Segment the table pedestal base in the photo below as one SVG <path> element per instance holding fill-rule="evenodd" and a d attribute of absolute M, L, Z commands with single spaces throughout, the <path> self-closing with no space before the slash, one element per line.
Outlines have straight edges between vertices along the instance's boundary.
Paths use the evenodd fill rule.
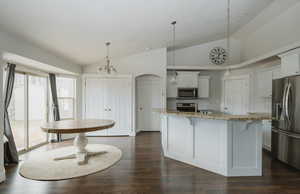
<path fill-rule="evenodd" d="M 73 144 L 76 149 L 76 153 L 60 157 L 55 158 L 54 160 L 61 160 L 72 159 L 77 158 L 77 161 L 79 165 L 81 165 L 86 164 L 89 157 L 91 157 L 107 153 L 106 151 L 94 152 L 89 152 L 85 149 L 88 143 L 88 139 L 86 137 L 84 133 L 79 133 L 76 137 L 73 143 Z"/>

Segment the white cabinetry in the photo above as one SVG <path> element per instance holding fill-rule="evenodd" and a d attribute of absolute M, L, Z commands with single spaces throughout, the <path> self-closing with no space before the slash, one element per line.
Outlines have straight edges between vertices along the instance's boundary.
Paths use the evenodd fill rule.
<path fill-rule="evenodd" d="M 271 129 L 271 121 L 266 120 L 264 121 L 263 122 L 263 126 L 262 124 L 263 130 L 263 147 L 268 150 L 271 151 L 271 132 L 272 134 Z"/>
<path fill-rule="evenodd" d="M 171 80 L 173 78 L 173 74 L 168 75 L 167 78 L 167 97 L 170 98 L 176 98 L 177 96 L 177 89 L 180 88 L 198 88 L 198 97 L 201 98 L 209 98 L 210 81 L 210 77 L 208 76 L 199 76 L 199 72 L 193 72 L 189 71 L 183 72 L 185 71 L 179 71 L 178 73 L 177 71 L 177 76 L 176 83 L 172 83 Z"/>
<path fill-rule="evenodd" d="M 277 68 L 273 69 L 272 73 L 273 81 L 274 79 L 278 79 L 282 78 L 281 68 L 279 67 L 275 67 Z"/>
<path fill-rule="evenodd" d="M 188 72 L 176 72 L 178 73 L 177 78 L 177 87 L 180 88 L 197 88 L 198 86 L 198 74 L 200 73 L 196 72 L 190 72 L 186 71 Z"/>
<path fill-rule="evenodd" d="M 300 53 L 299 55 L 300 50 L 298 49 L 282 55 L 280 55 L 281 59 L 281 72 L 283 77 L 285 77 L 299 74 L 300 72 Z"/>
<path fill-rule="evenodd" d="M 275 68 L 269 69 L 261 71 L 257 73 L 257 87 L 258 97 L 263 98 L 271 98 L 272 96 L 272 80 L 274 79 L 278 79 L 282 77 L 280 66 Z"/>
<path fill-rule="evenodd" d="M 177 96 L 177 83 L 172 83 L 171 80 L 173 75 L 167 75 L 167 97 L 170 98 L 176 98 Z"/>
<path fill-rule="evenodd" d="M 258 73 L 257 78 L 258 95 L 259 97 L 268 98 L 272 96 L 272 79 L 273 73 L 272 75 L 272 70 L 266 70 L 268 71 L 263 71 Z"/>
<path fill-rule="evenodd" d="M 198 97 L 201 98 L 209 98 L 209 94 L 210 82 L 210 77 L 208 76 L 199 76 L 198 79 Z"/>
<path fill-rule="evenodd" d="M 85 114 L 84 115 L 85 119 L 107 119 L 114 120 L 116 123 L 114 127 L 106 130 L 102 130 L 94 132 L 88 133 L 88 135 L 93 136 L 104 136 L 108 135 L 111 136 L 130 135 L 132 127 L 132 85 L 131 78 L 113 78 L 91 77 L 86 77 L 84 85 L 84 106 L 85 104 L 84 110 Z"/>

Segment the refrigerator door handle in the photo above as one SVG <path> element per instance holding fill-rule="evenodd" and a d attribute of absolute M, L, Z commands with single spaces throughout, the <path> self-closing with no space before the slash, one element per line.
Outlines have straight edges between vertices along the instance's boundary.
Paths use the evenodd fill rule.
<path fill-rule="evenodd" d="M 283 107 L 282 111 L 283 109 L 282 114 L 283 112 L 283 117 L 286 117 L 286 113 L 285 115 L 286 111 L 286 105 L 285 107 L 286 103 L 286 99 L 285 101 L 286 97 L 286 92 L 288 84 L 287 83 L 284 87 L 284 89 L 282 101 L 282 107 L 283 105 L 282 109 Z"/>
<path fill-rule="evenodd" d="M 273 127 L 272 131 L 276 133 L 285 135 L 286 136 L 298 139 L 300 139 L 300 134 L 287 132 L 279 129 L 274 129 Z"/>
<path fill-rule="evenodd" d="M 285 114 L 287 118 L 288 122 L 290 122 L 290 117 L 289 110 L 290 112 L 289 107 L 290 109 L 289 105 L 289 101 L 291 89 L 291 84 L 289 83 L 287 87 L 287 89 L 285 101 Z"/>

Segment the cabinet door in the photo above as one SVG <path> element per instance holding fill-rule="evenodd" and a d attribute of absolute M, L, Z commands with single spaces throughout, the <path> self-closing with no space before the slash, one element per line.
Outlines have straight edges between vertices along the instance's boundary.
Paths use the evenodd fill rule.
<path fill-rule="evenodd" d="M 167 97 L 170 98 L 176 98 L 177 96 L 177 83 L 172 83 L 171 80 L 173 75 L 168 75 L 167 78 Z"/>
<path fill-rule="evenodd" d="M 262 98 L 268 98 L 272 96 L 272 82 L 273 74 L 272 70 L 267 70 L 269 71 L 263 71 L 258 73 L 257 83 L 258 89 L 258 96 Z"/>
<path fill-rule="evenodd" d="M 115 121 L 116 123 L 114 127 L 109 129 L 108 130 L 108 135 L 111 136 L 130 135 L 131 129 L 131 117 L 132 113 L 131 108 L 132 110 L 131 104 L 132 106 L 131 99 L 131 81 L 128 79 L 110 79 L 107 84 L 106 101 L 107 110 L 108 118 Z"/>
<path fill-rule="evenodd" d="M 291 54 L 293 55 L 288 55 L 281 58 L 281 72 L 283 77 L 289 76 L 296 75 L 300 73 L 299 60 L 299 55 L 297 54 Z"/>
<path fill-rule="evenodd" d="M 198 86 L 198 72 L 178 72 L 177 81 L 177 83 L 178 87 L 187 88 L 197 88 Z"/>
<path fill-rule="evenodd" d="M 210 78 L 207 76 L 199 76 L 198 85 L 198 97 L 201 98 L 209 98 L 209 92 L 210 82 Z"/>
<path fill-rule="evenodd" d="M 106 89 L 106 83 L 104 79 L 94 78 L 87 78 L 85 82 L 85 119 L 101 119 L 105 118 L 106 114 L 105 109 L 105 98 L 104 94 Z M 87 133 L 87 135 L 92 136 L 103 136 L 107 135 L 107 130 L 100 130 L 102 131 L 98 131 Z"/>
<path fill-rule="evenodd" d="M 272 72 L 273 76 L 272 77 L 274 81 L 274 79 L 278 79 L 282 78 L 281 69 L 280 67 L 279 67 L 275 69 L 274 68 Z"/>
<path fill-rule="evenodd" d="M 263 121 L 263 147 L 268 150 L 271 151 L 271 121 Z"/>

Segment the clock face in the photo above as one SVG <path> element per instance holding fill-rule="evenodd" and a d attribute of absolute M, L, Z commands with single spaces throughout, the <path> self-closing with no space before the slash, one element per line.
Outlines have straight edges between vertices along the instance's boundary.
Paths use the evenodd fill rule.
<path fill-rule="evenodd" d="M 210 52 L 209 57 L 212 63 L 217 64 L 215 65 L 219 65 L 224 64 L 227 59 L 227 53 L 225 49 L 221 47 L 217 47 L 213 48 Z"/>

